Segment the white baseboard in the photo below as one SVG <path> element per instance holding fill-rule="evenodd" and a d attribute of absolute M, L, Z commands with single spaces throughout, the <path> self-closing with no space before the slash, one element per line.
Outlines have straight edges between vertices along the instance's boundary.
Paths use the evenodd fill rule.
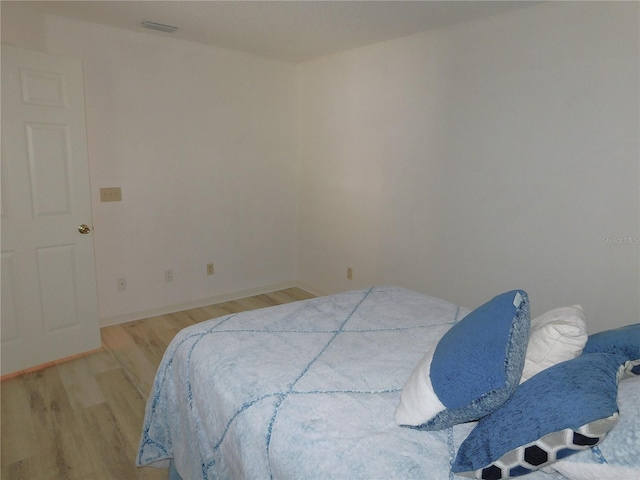
<path fill-rule="evenodd" d="M 316 288 L 298 281 L 295 281 L 293 286 L 305 291 L 311 294 L 319 297 L 321 296 L 325 296 L 329 295 L 329 293 L 316 289 Z"/>
<path fill-rule="evenodd" d="M 193 301 L 169 305 L 153 309 L 100 318 L 100 326 L 105 327 L 147 318 L 205 306 L 243 298 L 272 292 L 288 288 L 296 287 L 318 296 L 322 296 L 322 294 L 298 282 L 289 282 L 264 286 L 225 294 L 217 295 Z"/>

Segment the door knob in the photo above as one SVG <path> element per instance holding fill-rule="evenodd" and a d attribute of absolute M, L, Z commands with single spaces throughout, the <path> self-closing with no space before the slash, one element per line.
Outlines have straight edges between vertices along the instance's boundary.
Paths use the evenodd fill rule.
<path fill-rule="evenodd" d="M 86 234 L 90 233 L 91 230 L 89 226 L 85 224 L 83 224 L 78 227 L 78 231 L 82 234 Z"/>

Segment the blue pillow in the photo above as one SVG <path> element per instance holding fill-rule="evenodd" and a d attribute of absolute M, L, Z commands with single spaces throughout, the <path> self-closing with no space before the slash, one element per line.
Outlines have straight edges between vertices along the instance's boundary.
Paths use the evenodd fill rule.
<path fill-rule="evenodd" d="M 609 430 L 614 427 L 618 419 L 617 394 L 619 369 L 624 369 L 624 356 L 602 353 L 591 353 L 553 366 L 539 373 L 519 386 L 514 395 L 493 413 L 481 419 L 460 447 L 452 467 L 453 473 L 474 478 L 491 479 L 504 479 L 523 475 L 597 444 L 603 440 Z"/>
<path fill-rule="evenodd" d="M 517 388 L 523 368 L 528 341 L 530 321 L 528 296 L 523 290 L 514 290 L 499 295 L 470 313 L 448 331 L 433 349 L 427 352 L 416 367 L 403 389 L 400 403 L 396 410 L 396 420 L 398 424 L 424 430 L 439 430 L 457 424 L 476 420 L 492 412 L 507 400 Z"/>
<path fill-rule="evenodd" d="M 632 363 L 631 368 L 626 370 L 628 375 L 640 375 L 640 323 L 605 331 L 590 335 L 584 348 L 582 353 L 593 353 L 597 352 L 617 354 L 623 356 Z"/>

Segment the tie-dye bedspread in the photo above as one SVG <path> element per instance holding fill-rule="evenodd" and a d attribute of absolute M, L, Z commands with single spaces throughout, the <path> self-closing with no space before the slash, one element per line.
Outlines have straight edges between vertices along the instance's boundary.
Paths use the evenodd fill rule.
<path fill-rule="evenodd" d="M 400 427 L 393 420 L 401 389 L 425 351 L 469 311 L 454 304 L 397 287 L 378 287 L 230 315 L 204 322 L 182 330 L 171 343 L 159 368 L 147 407 L 137 464 L 167 467 L 171 459 L 183 479 L 454 479 L 449 467 L 461 443 L 474 425 L 461 425 L 438 432 L 426 432 Z M 565 478 L 556 473 L 534 472 L 528 480 Z"/>

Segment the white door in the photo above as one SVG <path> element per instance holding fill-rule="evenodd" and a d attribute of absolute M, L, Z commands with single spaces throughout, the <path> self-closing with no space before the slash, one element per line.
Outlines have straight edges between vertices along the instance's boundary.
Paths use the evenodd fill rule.
<path fill-rule="evenodd" d="M 100 339 L 94 252 L 91 231 L 79 226 L 92 226 L 88 166 L 82 66 L 79 60 L 16 48 L 2 45 L 1 60 L 2 74 L 1 93 L 2 141 L 1 186 L 1 374 L 6 374 L 101 347 Z"/>

